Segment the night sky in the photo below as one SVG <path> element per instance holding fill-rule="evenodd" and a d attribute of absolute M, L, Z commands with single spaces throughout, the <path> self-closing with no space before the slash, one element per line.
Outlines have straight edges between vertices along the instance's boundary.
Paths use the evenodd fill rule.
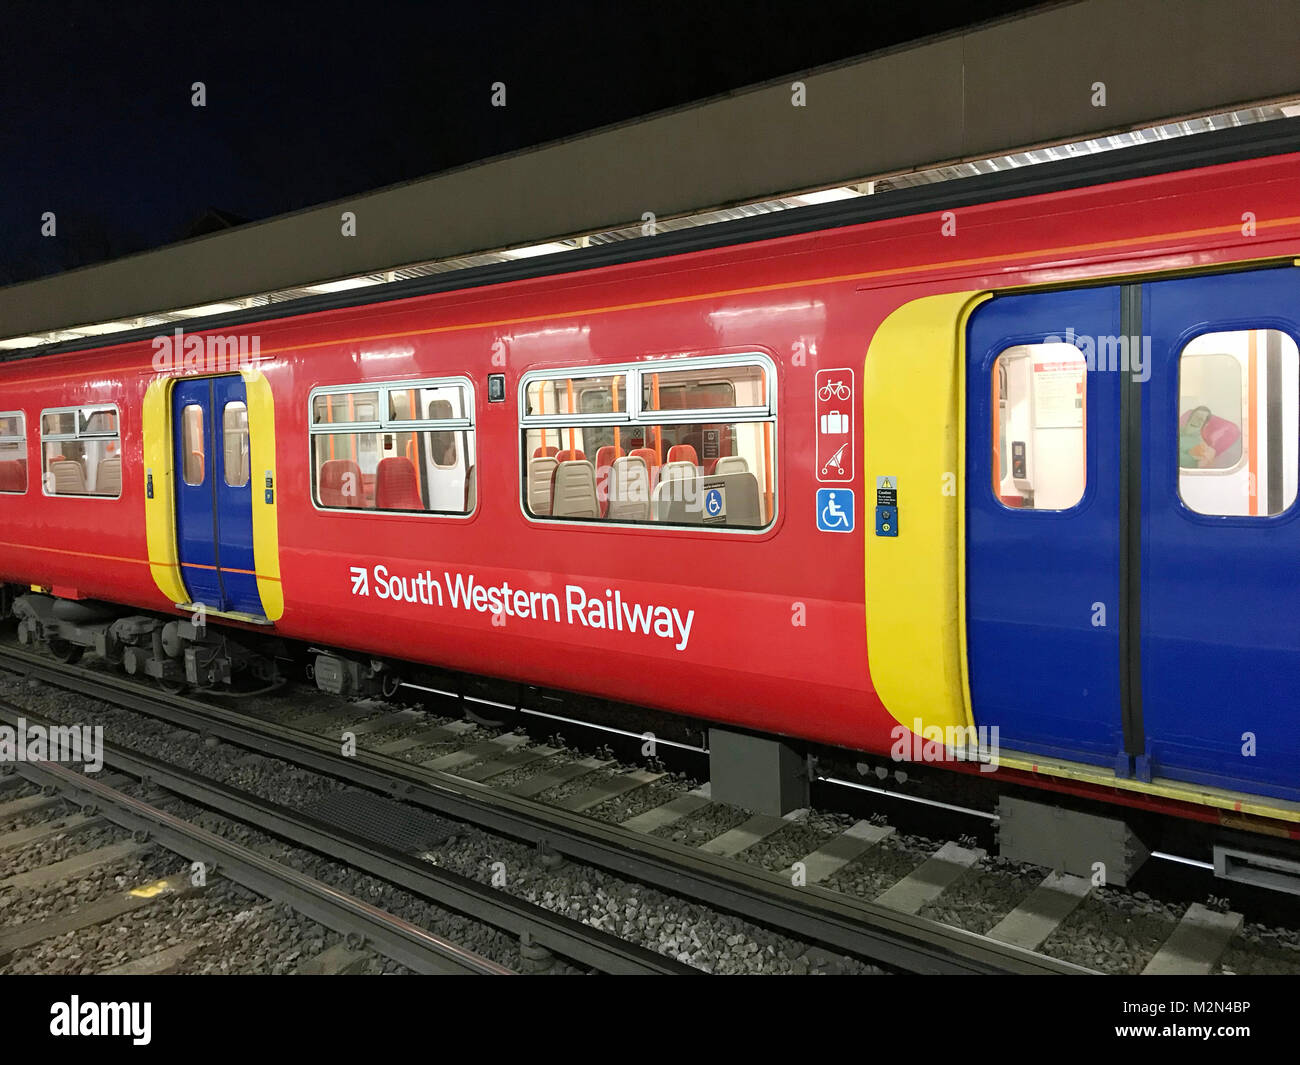
<path fill-rule="evenodd" d="M 577 133 L 1036 5 L 1022 0 L 985 0 L 954 14 L 948 5 L 837 0 L 617 2 L 288 4 L 240 2 L 201 4 L 93 0 L 47 3 L 6 0 L 0 8 L 0 285 L 32 278 L 187 238 L 214 209 L 230 220 L 258 220 Z M 40 236 L 41 213 L 57 212 L 58 238 Z M 506 82 L 508 107 L 490 107 L 490 85 Z M 207 107 L 191 107 L 191 84 L 206 83 Z"/>

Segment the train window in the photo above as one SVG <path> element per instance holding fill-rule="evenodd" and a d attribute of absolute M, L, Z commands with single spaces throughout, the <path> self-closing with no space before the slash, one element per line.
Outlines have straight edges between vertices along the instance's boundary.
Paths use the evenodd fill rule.
<path fill-rule="evenodd" d="M 223 454 L 225 483 L 231 487 L 244 487 L 250 481 L 250 446 L 247 407 L 242 401 L 233 401 L 226 404 L 223 410 Z"/>
<path fill-rule="evenodd" d="M 379 393 L 375 391 L 360 391 L 341 390 L 325 392 L 314 396 L 312 407 L 312 425 L 339 423 L 369 423 L 378 421 Z"/>
<path fill-rule="evenodd" d="M 0 493 L 26 493 L 28 486 L 27 461 L 27 444 L 25 426 L 25 414 L 20 411 L 0 413 Z"/>
<path fill-rule="evenodd" d="M 80 435 L 84 437 L 93 436 L 112 436 L 117 434 L 117 411 L 108 409 L 84 409 L 78 412 Z"/>
<path fill-rule="evenodd" d="M 189 404 L 182 409 L 182 474 L 185 485 L 198 486 L 204 483 L 206 469 L 206 454 L 203 421 L 203 407 L 198 404 Z"/>
<path fill-rule="evenodd" d="M 454 468 L 457 458 L 456 433 L 452 431 L 435 431 L 430 434 L 432 459 L 435 465 L 443 469 Z M 429 403 L 427 411 L 429 417 L 440 421 L 451 419 L 453 415 L 452 404 L 446 400 L 434 400 Z"/>
<path fill-rule="evenodd" d="M 760 367 L 734 367 L 725 377 L 709 370 L 689 369 L 642 375 L 642 409 L 647 411 L 696 410 L 722 410 L 738 407 L 762 407 L 760 395 L 763 386 L 763 376 Z"/>
<path fill-rule="evenodd" d="M 574 370 L 572 376 L 549 376 L 532 378 L 525 387 L 524 415 L 531 417 L 550 417 L 567 414 L 627 415 L 627 373 L 599 374 L 585 373 Z"/>
<path fill-rule="evenodd" d="M 476 470 L 473 389 L 467 379 L 457 378 L 370 386 L 340 386 L 313 390 L 311 399 L 312 423 L 310 428 L 314 496 L 317 506 L 324 509 L 469 514 L 474 508 Z"/>
<path fill-rule="evenodd" d="M 614 524 L 642 524 L 754 530 L 770 526 L 775 514 L 775 404 L 773 367 L 764 356 L 748 355 L 668 359 L 602 370 L 548 370 L 526 375 L 521 385 L 522 504 L 529 516 Z"/>
<path fill-rule="evenodd" d="M 1264 517 L 1280 514 L 1293 504 L 1297 495 L 1297 439 L 1300 435 L 1300 352 L 1293 337 L 1276 329 L 1251 329 L 1207 333 L 1193 339 L 1183 348 L 1179 359 L 1178 484 L 1180 499 L 1190 510 L 1211 515 Z"/>
<path fill-rule="evenodd" d="M 57 436 L 66 435 L 75 437 L 77 432 L 77 412 L 73 410 L 43 412 L 42 418 L 42 436 Z"/>
<path fill-rule="evenodd" d="M 1057 511 L 1069 509 L 1081 501 L 1086 487 L 1086 404 L 1087 364 L 1084 354 L 1074 345 L 1058 342 L 1011 346 L 995 359 L 992 372 L 992 491 L 1002 505 L 1014 509 Z"/>
<path fill-rule="evenodd" d="M 121 494 L 121 463 L 119 417 L 116 407 L 108 405 L 89 405 L 43 411 L 41 419 L 42 486 L 43 494 L 119 498 Z"/>

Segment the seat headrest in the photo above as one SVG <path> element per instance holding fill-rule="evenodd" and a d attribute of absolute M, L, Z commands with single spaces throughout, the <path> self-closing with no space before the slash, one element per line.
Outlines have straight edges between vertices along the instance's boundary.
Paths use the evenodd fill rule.
<path fill-rule="evenodd" d="M 689 462 L 698 466 L 698 458 L 696 450 L 691 444 L 680 444 L 670 447 L 667 456 L 667 462 Z"/>
<path fill-rule="evenodd" d="M 358 463 L 349 459 L 336 459 L 326 461 L 321 465 L 318 477 L 318 495 L 322 505 L 333 507 L 355 507 L 364 505 L 362 494 L 362 473 Z M 349 474 L 352 479 L 348 482 Z"/>
<path fill-rule="evenodd" d="M 377 466 L 375 496 L 377 509 L 424 510 L 424 504 L 419 490 L 417 474 L 413 463 L 405 457 L 398 456 L 383 458 Z"/>

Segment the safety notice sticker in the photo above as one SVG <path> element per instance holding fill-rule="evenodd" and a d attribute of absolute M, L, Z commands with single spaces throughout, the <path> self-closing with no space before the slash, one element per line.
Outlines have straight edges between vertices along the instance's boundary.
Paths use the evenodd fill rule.
<path fill-rule="evenodd" d="M 854 477 L 853 457 L 854 449 L 853 425 L 855 402 L 854 372 L 847 369 L 817 370 L 815 383 L 816 391 L 816 446 L 817 480 L 823 483 L 840 484 L 852 482 Z"/>

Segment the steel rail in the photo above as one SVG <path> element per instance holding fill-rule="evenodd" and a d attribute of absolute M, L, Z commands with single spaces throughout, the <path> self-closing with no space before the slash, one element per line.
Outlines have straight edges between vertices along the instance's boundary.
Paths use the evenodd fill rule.
<path fill-rule="evenodd" d="M 105 742 L 102 747 L 105 764 L 236 820 L 359 869 L 420 896 L 436 904 L 515 935 L 528 936 L 530 941 L 580 964 L 612 975 L 698 974 L 700 970 L 496 889 L 278 804 L 130 748 Z M 21 716 L 29 723 L 50 727 L 56 723 L 0 700 L 0 721 L 13 726 Z M 71 787 L 84 778 L 97 790 L 106 787 L 83 774 L 73 773 Z M 67 768 L 46 763 L 42 767 L 66 775 Z"/>
<path fill-rule="evenodd" d="M 671 841 L 645 835 L 492 789 L 485 785 L 363 750 L 343 757 L 334 741 L 186 697 L 144 689 L 128 679 L 64 664 L 7 646 L 0 646 L 0 666 L 305 767 L 516 839 L 548 847 L 558 853 L 779 930 L 786 934 L 899 971 L 928 974 L 1092 974 L 1094 970 L 812 885 L 796 887 L 776 873 L 713 856 Z"/>
<path fill-rule="evenodd" d="M 16 765 L 17 774 L 40 786 L 52 786 L 84 808 L 94 808 L 98 815 L 130 831 L 156 840 L 161 846 L 192 861 L 198 861 L 257 894 L 288 907 L 341 935 L 359 936 L 377 952 L 421 974 L 512 975 L 511 970 L 338 889 L 98 781 L 92 775 L 52 762 L 26 762 Z"/>

